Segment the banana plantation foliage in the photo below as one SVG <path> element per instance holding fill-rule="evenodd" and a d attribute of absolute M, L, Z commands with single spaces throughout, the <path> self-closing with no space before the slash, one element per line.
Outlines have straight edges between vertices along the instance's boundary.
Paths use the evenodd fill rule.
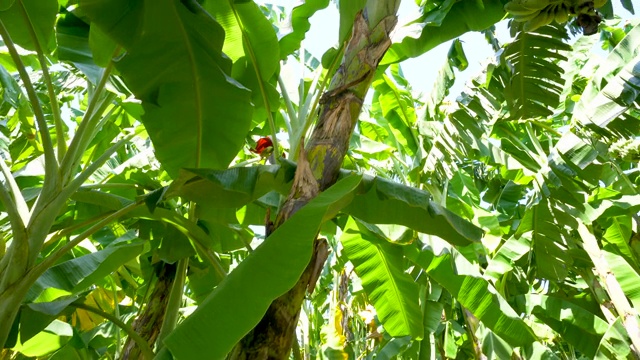
<path fill-rule="evenodd" d="M 415 0 L 418 9 L 408 23 L 397 19 L 400 0 L 309 0 L 285 6 L 245 0 L 5 0 L 0 7 L 0 359 L 636 359 L 640 357 L 640 23 L 631 0 Z M 313 18 L 329 7 L 337 9 L 335 45 L 317 58 L 308 51 L 308 37 Z M 410 58 L 436 77 L 431 91 L 419 92 L 411 87 L 422 80 L 402 71 Z M 494 56 L 480 60 L 459 37 L 469 32 L 481 32 Z M 482 61 L 482 72 L 460 76 L 470 63 Z M 442 43 L 450 46 L 446 57 L 430 51 Z M 467 80 L 463 92 L 453 93 L 453 85 Z"/>

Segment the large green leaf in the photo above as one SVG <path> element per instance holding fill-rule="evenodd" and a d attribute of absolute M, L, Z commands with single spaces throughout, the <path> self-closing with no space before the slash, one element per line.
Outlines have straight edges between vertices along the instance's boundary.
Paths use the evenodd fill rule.
<path fill-rule="evenodd" d="M 351 35 L 354 21 L 358 12 L 362 10 L 366 4 L 366 0 L 354 0 L 350 1 L 340 1 L 338 5 L 340 16 L 339 35 L 337 40 L 339 44 L 346 42 Z"/>
<path fill-rule="evenodd" d="M 268 80 L 273 76 L 279 64 L 279 54 L 276 35 L 272 25 L 254 2 L 243 2 L 233 3 L 229 1 L 206 1 L 205 8 L 217 21 L 223 28 L 225 32 L 225 39 L 223 49 L 224 53 L 234 62 L 245 56 L 249 56 L 255 58 L 262 80 Z"/>
<path fill-rule="evenodd" d="M 323 221 L 332 218 L 338 209 L 334 207 L 347 201 L 361 181 L 361 176 L 350 176 L 338 182 L 309 203 L 278 228 L 225 279 L 218 286 L 197 309 L 166 338 L 165 344 L 176 359 L 195 359 L 205 354 L 212 359 L 223 358 L 242 337 L 254 326 L 258 323 L 273 300 L 292 288 L 307 265 L 311 256 L 314 239 Z"/>
<path fill-rule="evenodd" d="M 58 9 L 58 4 L 56 0 L 17 0 L 8 8 L 0 11 L 0 20 L 7 29 L 13 42 L 28 50 L 35 51 L 37 48 L 28 27 L 32 27 L 34 31 L 40 46 L 44 51 L 48 53 L 55 47 L 54 31 L 54 26 Z M 27 15 L 23 14 L 22 6 Z"/>
<path fill-rule="evenodd" d="M 481 341 L 482 345 L 482 352 L 487 356 L 487 360 L 497 360 L 509 358 L 513 352 L 513 349 L 502 339 L 489 330 Z"/>
<path fill-rule="evenodd" d="M 609 197 L 605 192 L 604 196 L 596 193 L 589 202 L 595 210 L 589 213 L 589 221 L 594 221 L 601 218 L 605 219 L 611 217 L 623 215 L 624 216 L 628 216 L 637 212 L 640 208 L 640 195 L 622 195 L 618 193 L 614 193 Z"/>
<path fill-rule="evenodd" d="M 413 262 L 424 269 L 428 275 L 442 286 L 480 321 L 497 335 L 515 347 L 533 343 L 536 339 L 532 331 L 518 315 L 487 281 L 483 279 L 479 273 L 469 273 L 473 267 L 463 256 L 454 256 L 450 253 L 446 253 L 436 256 L 429 247 L 420 250 L 417 246 L 406 246 L 405 255 Z M 466 263 L 463 274 L 457 266 L 457 262 Z"/>
<path fill-rule="evenodd" d="M 635 309 L 640 308 L 640 276 L 634 269 L 625 259 L 625 258 L 615 253 L 610 245 L 604 247 L 603 252 L 604 257 L 620 286 L 625 294 L 631 301 Z"/>
<path fill-rule="evenodd" d="M 71 62 L 81 71 L 85 74 L 92 83 L 97 84 L 102 76 L 104 69 L 111 61 L 116 49 L 116 43 L 105 35 L 99 28 L 95 26 L 91 27 L 84 21 L 76 16 L 72 13 L 65 13 L 59 17 L 56 25 L 57 53 L 59 60 Z"/>
<path fill-rule="evenodd" d="M 110 1 L 100 0 L 79 0 L 80 10 L 85 14 L 110 37 L 119 44 L 125 48 L 131 48 L 139 39 L 143 24 L 142 21 L 145 0 L 114 0 Z"/>
<path fill-rule="evenodd" d="M 526 309 L 526 313 L 534 315 L 550 327 L 561 335 L 563 339 L 574 346 L 583 353 L 589 357 L 593 357 L 596 353 L 601 338 L 607 330 L 608 326 L 607 322 L 603 320 L 594 314 L 570 302 L 549 296 L 533 294 L 517 297 L 518 302 L 523 301 Z"/>
<path fill-rule="evenodd" d="M 640 95 L 640 25 L 636 25 L 601 63 L 585 89 L 574 111 L 575 118 L 585 125 L 594 124 L 600 127 L 605 127 L 630 107 Z"/>
<path fill-rule="evenodd" d="M 631 0 L 622 0 L 620 1 L 624 8 L 630 12 L 631 14 L 635 14 L 633 4 Z"/>
<path fill-rule="evenodd" d="M 561 358 L 554 352 L 544 345 L 539 342 L 536 342 L 532 344 L 525 346 L 522 350 L 523 358 L 528 359 L 534 359 L 555 360 L 560 360 Z"/>
<path fill-rule="evenodd" d="M 432 201 L 427 192 L 376 177 L 366 176 L 355 191 L 356 195 L 351 203 L 342 211 L 369 223 L 380 224 L 395 224 L 407 226 L 417 231 L 438 236 L 453 244 L 465 246 L 482 238 L 482 230 Z M 235 168 L 223 171 L 201 170 L 185 170 L 168 191 L 168 195 L 178 195 L 195 202 L 200 206 L 213 207 L 241 207 L 274 189 L 286 195 L 295 169 L 291 163 L 285 163 L 282 168 L 275 166 L 261 166 L 246 168 Z M 341 176 L 348 176 L 352 172 L 342 171 Z"/>
<path fill-rule="evenodd" d="M 602 338 L 597 349 L 597 352 L 594 358 L 598 360 L 619 359 L 633 359 L 634 357 L 631 352 L 631 345 L 623 325 L 621 318 L 617 318 L 615 322 L 611 325 Z"/>
<path fill-rule="evenodd" d="M 276 112 L 279 105 L 279 95 L 275 87 L 280 58 L 278 40 L 273 27 L 254 1 L 240 2 L 211 0 L 205 3 L 204 7 L 224 29 L 225 35 L 223 51 L 233 62 L 232 77 L 252 91 L 252 101 L 256 108 L 255 119 L 258 123 L 264 121 L 268 112 Z"/>
<path fill-rule="evenodd" d="M 182 170 L 179 177 L 174 181 L 167 191 L 167 197 L 178 195 L 192 201 L 197 202 L 199 206 L 220 208 L 233 207 L 241 207 L 259 198 L 273 189 L 287 194 L 295 173 L 295 167 L 290 163 L 285 162 L 283 166 L 270 165 L 233 168 L 225 170 L 191 169 Z"/>
<path fill-rule="evenodd" d="M 285 60 L 290 55 L 300 48 L 300 44 L 305 37 L 306 33 L 310 28 L 310 22 L 309 18 L 318 11 L 327 7 L 329 3 L 329 0 L 307 0 L 292 9 L 291 16 L 291 23 L 292 31 L 284 36 L 279 40 L 280 54 L 280 59 Z"/>
<path fill-rule="evenodd" d="M 44 329 L 67 308 L 68 305 L 77 300 L 77 296 L 72 296 L 50 302 L 46 302 L 32 303 L 24 305 L 20 314 L 20 338 L 22 342 L 24 342 L 30 339 Z"/>
<path fill-rule="evenodd" d="M 564 26 L 553 25 L 542 27 L 535 32 L 520 32 L 514 41 L 508 45 L 502 55 L 513 67 L 513 75 L 511 81 L 505 89 L 505 94 L 510 106 L 511 115 L 515 118 L 530 118 L 551 115 L 559 103 L 559 99 L 564 81 L 562 77 L 563 69 L 555 63 L 560 60 L 568 60 L 560 51 L 568 51 L 572 48 L 562 41 L 569 39 Z"/>
<path fill-rule="evenodd" d="M 438 236 L 452 244 L 462 246 L 467 245 L 475 241 L 479 241 L 482 235 L 482 230 L 430 200 L 430 194 L 424 191 L 389 181 L 381 178 L 365 177 L 357 195 L 344 212 L 370 223 L 379 224 L 395 224 L 407 226 L 417 231 Z"/>
<path fill-rule="evenodd" d="M 499 130 L 495 133 L 500 139 L 500 149 L 515 159 L 527 169 L 534 173 L 540 173 L 543 162 L 541 159 L 536 153 L 522 143 L 515 135 L 517 134 L 509 133 L 507 129 L 507 134 L 502 133 L 500 130 L 504 130 L 504 128 L 511 128 L 510 124 L 503 123 L 495 126 L 494 129 Z"/>
<path fill-rule="evenodd" d="M 89 37 L 89 44 L 94 62 L 100 66 L 106 67 L 111 62 L 115 52 L 118 47 L 117 43 L 98 27 L 94 26 L 90 28 Z"/>
<path fill-rule="evenodd" d="M 402 247 L 393 244 L 375 231 L 375 227 L 357 221 L 350 217 L 345 226 L 340 241 L 343 247 L 343 252 L 349 260 L 353 263 L 356 274 L 362 280 L 362 284 L 370 299 L 386 331 L 393 337 L 400 337 L 409 335 L 415 339 L 421 339 L 423 335 L 422 316 L 418 301 L 418 286 L 409 275 L 404 272 Z"/>
<path fill-rule="evenodd" d="M 375 359 L 382 360 L 386 360 L 397 359 L 398 355 L 402 354 L 405 349 L 411 342 L 411 337 L 407 336 L 405 337 L 397 338 L 393 338 L 387 343 L 378 351 L 377 350 Z"/>
<path fill-rule="evenodd" d="M 394 144 L 398 149 L 412 156 L 418 151 L 418 146 L 417 135 L 415 131 L 416 114 L 413 106 L 414 102 L 410 91 L 398 87 L 386 74 L 382 73 L 374 79 L 372 85 L 375 90 L 372 111 L 380 113 L 381 117 L 378 121 L 379 124 L 387 128 L 387 130 L 394 139 Z"/>
<path fill-rule="evenodd" d="M 537 265 L 537 273 L 540 277 L 556 281 L 564 280 L 574 259 L 566 252 L 569 248 L 567 234 L 559 224 L 561 220 L 557 217 L 562 210 L 556 209 L 551 201 L 545 199 L 538 204 L 527 209 L 522 219 L 515 235 L 516 238 L 524 238 L 529 240 L 535 254 L 535 261 Z M 575 219 L 569 219 L 565 225 L 570 226 L 571 222 L 575 223 Z"/>
<path fill-rule="evenodd" d="M 386 64 L 398 62 L 410 57 L 416 57 L 432 49 L 440 44 L 453 39 L 469 31 L 479 31 L 487 28 L 501 20 L 505 14 L 502 0 L 477 0 L 475 1 L 458 1 L 448 7 L 444 5 L 426 13 L 418 19 L 404 27 L 397 30 L 398 33 L 418 33 L 405 36 L 399 43 L 394 43 L 387 52 L 381 63 Z M 448 1 L 444 3 L 452 3 Z"/>
<path fill-rule="evenodd" d="M 67 13 L 60 16 L 56 25 L 56 35 L 58 46 L 58 60 L 75 62 L 85 64 L 95 65 L 92 58 L 91 50 L 89 47 L 89 38 L 90 26 L 72 13 Z"/>
<path fill-rule="evenodd" d="M 603 235 L 604 248 L 609 251 L 616 253 L 623 257 L 626 262 L 637 270 L 640 270 L 640 263 L 638 258 L 629 243 L 633 233 L 632 222 L 631 216 L 618 216 L 610 218 L 610 224 Z"/>
<path fill-rule="evenodd" d="M 3 89 L 2 100 L 10 104 L 13 108 L 18 109 L 24 106 L 28 106 L 28 102 L 26 101 L 26 97 L 21 88 L 16 80 L 9 72 L 4 66 L 0 66 L 0 83 Z"/>
<path fill-rule="evenodd" d="M 529 238 L 523 236 L 521 237 L 511 237 L 502 245 L 490 261 L 485 271 L 485 275 L 495 281 L 496 281 L 504 274 L 512 270 L 515 265 L 515 262 L 519 260 L 522 256 L 531 250 L 531 243 Z"/>
<path fill-rule="evenodd" d="M 59 349 L 67 343 L 71 339 L 74 334 L 73 329 L 71 325 L 60 320 L 55 320 L 46 327 L 45 331 L 41 332 L 34 337 L 27 341 L 20 343 L 11 350 L 13 350 L 29 357 L 41 357 Z"/>
<path fill-rule="evenodd" d="M 572 132 L 567 132 L 557 141 L 555 148 L 563 157 L 568 163 L 580 169 L 583 169 L 592 164 L 595 159 L 597 158 L 598 154 L 597 150 L 590 144 L 585 141 L 586 139 L 581 138 Z"/>
<path fill-rule="evenodd" d="M 471 89 L 464 92 L 458 99 L 458 110 L 452 112 L 440 122 L 428 121 L 420 123 L 421 133 L 433 139 L 425 163 L 425 171 L 439 176 L 441 181 L 448 181 L 460 171 L 458 163 L 467 164 L 475 169 L 480 169 L 485 166 L 498 166 L 503 171 L 502 176 L 512 180 L 518 179 L 518 184 L 514 190 L 516 197 L 506 208 L 502 208 L 500 203 L 496 204 L 503 213 L 511 214 L 517 208 L 521 190 L 519 185 L 526 184 L 527 179 L 540 168 L 541 159 L 527 147 L 519 137 L 518 124 L 495 120 L 504 118 L 507 114 L 506 86 L 512 81 L 512 67 L 505 62 L 498 64 L 491 64 L 471 82 Z M 429 116 L 438 115 L 435 108 L 429 111 Z M 494 190 L 484 196 L 499 195 Z M 469 165 L 470 159 L 474 159 L 473 163 Z M 482 163 L 474 161 L 482 159 Z"/>
<path fill-rule="evenodd" d="M 223 277 L 225 272 L 220 266 L 220 259 L 212 252 L 212 248 L 221 249 L 221 236 L 229 235 L 217 233 L 208 235 L 202 227 L 173 210 L 156 207 L 152 211 L 147 207 L 139 207 L 128 213 L 128 217 L 160 221 L 173 227 L 172 229 L 166 229 L 160 238 L 163 238 L 161 247 L 167 247 L 161 250 L 160 255 L 170 262 L 192 254 L 192 249 L 195 249 L 198 255 L 206 259 L 211 265 L 215 266 L 219 278 Z M 81 190 L 73 194 L 72 198 L 78 202 L 98 205 L 107 210 L 116 211 L 134 202 L 120 196 L 104 192 L 88 190 Z M 211 224 L 211 230 L 220 230 L 219 226 L 226 232 L 230 231 L 227 224 Z M 176 230 L 182 235 L 174 235 Z M 168 255 L 166 251 L 172 251 L 172 254 Z M 213 240 L 219 242 L 214 244 Z"/>
<path fill-rule="evenodd" d="M 439 70 L 435 81 L 430 93 L 426 100 L 426 109 L 425 120 L 430 121 L 437 120 L 438 113 L 436 110 L 443 102 L 454 84 L 456 79 L 454 70 L 451 61 L 446 61 Z"/>
<path fill-rule="evenodd" d="M 44 289 L 51 288 L 55 288 L 65 290 L 74 293 L 81 291 L 95 283 L 109 274 L 115 271 L 127 262 L 140 254 L 144 248 L 144 242 L 136 239 L 132 232 L 115 241 L 103 249 L 92 253 L 69 260 L 52 267 L 42 274 L 29 291 L 28 298 L 32 299 L 39 295 Z"/>
<path fill-rule="evenodd" d="M 127 55 L 116 65 L 131 90 L 142 102 L 145 113 L 142 120 L 153 142 L 157 158 L 172 176 L 176 176 L 181 167 L 197 167 L 226 168 L 242 146 L 250 124 L 252 109 L 250 92 L 230 77 L 231 63 L 221 52 L 225 32 L 211 17 L 194 2 L 182 2 L 173 0 L 145 1 L 143 7 L 139 1 L 127 7 L 115 8 L 108 0 L 87 0 L 81 2 L 81 7 L 92 20 L 92 24 L 97 26 L 127 49 Z M 131 22 L 138 22 L 132 29 L 122 29 Z M 121 11 L 117 16 L 113 15 L 114 11 Z M 104 12 L 109 13 L 109 17 L 102 16 Z"/>

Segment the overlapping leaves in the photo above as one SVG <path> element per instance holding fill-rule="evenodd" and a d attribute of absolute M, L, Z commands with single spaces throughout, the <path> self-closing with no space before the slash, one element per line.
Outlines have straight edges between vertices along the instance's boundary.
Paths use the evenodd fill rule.
<path fill-rule="evenodd" d="M 566 42 L 568 35 L 564 26 L 546 26 L 541 28 L 536 32 L 520 32 L 514 41 L 507 46 L 502 56 L 513 67 L 513 74 L 511 80 L 505 88 L 505 92 L 512 118 L 526 118 L 543 117 L 551 115 L 558 104 L 563 82 L 563 71 L 557 63 L 567 59 L 561 52 L 572 50 Z"/>
<path fill-rule="evenodd" d="M 231 77 L 231 61 L 221 53 L 224 36 L 223 29 L 195 2 L 179 2 L 168 0 L 162 3 L 138 1 L 132 3 L 95 0 L 81 1 L 81 8 L 92 20 L 92 26 L 97 26 L 127 50 L 127 55 L 116 64 L 129 87 L 142 102 L 145 113 L 141 118 L 153 142 L 157 158 L 174 177 L 179 169 L 185 167 L 225 168 L 234 157 L 244 143 L 244 138 L 249 128 L 252 112 L 249 91 Z M 214 139 L 210 138 L 211 134 L 217 134 Z M 150 56 L 155 61 L 149 62 Z"/>

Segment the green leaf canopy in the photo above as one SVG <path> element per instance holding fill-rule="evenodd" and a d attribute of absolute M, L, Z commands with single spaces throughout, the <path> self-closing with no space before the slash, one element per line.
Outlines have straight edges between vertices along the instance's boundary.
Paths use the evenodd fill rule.
<path fill-rule="evenodd" d="M 98 26 L 128 51 L 125 57 L 118 61 L 116 66 L 133 92 L 142 102 L 145 113 L 142 120 L 153 142 L 157 158 L 172 176 L 176 176 L 181 167 L 195 167 L 225 168 L 241 148 L 250 125 L 253 107 L 250 101 L 250 92 L 229 76 L 232 62 L 221 52 L 224 34 L 220 25 L 195 3 L 170 0 L 155 1 L 115 2 L 100 0 L 81 1 L 81 7 L 92 20 L 92 25 Z"/>
<path fill-rule="evenodd" d="M 380 238 L 364 224 L 349 217 L 340 240 L 343 246 L 343 252 L 354 265 L 356 272 L 360 278 L 386 330 L 392 337 L 400 337 L 409 335 L 415 339 L 419 339 L 423 337 L 422 313 L 418 302 L 418 286 L 408 274 L 404 273 L 403 258 L 403 251 L 401 246 L 391 244 L 388 240 Z"/>
<path fill-rule="evenodd" d="M 189 317 L 165 340 L 165 344 L 176 359 L 191 359 L 198 358 L 204 354 L 213 359 L 223 358 L 240 339 L 260 320 L 272 301 L 293 287 L 307 265 L 311 256 L 315 237 L 323 221 L 334 216 L 332 209 L 333 205 L 352 195 L 354 189 L 361 181 L 361 176 L 351 176 L 340 181 L 313 200 L 282 225 L 272 234 L 225 279 L 218 286 L 190 317 Z M 182 346 L 189 342 L 189 347 Z"/>

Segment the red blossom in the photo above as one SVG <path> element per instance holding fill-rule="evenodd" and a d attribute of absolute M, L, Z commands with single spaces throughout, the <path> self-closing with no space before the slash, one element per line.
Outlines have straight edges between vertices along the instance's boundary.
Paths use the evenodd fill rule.
<path fill-rule="evenodd" d="M 262 138 L 261 138 L 257 141 L 255 149 L 250 149 L 250 152 L 251 151 L 258 154 L 263 155 L 263 152 L 267 151 L 268 152 L 264 155 L 269 155 L 267 153 L 273 150 L 273 145 L 272 140 L 268 137 L 264 137 Z"/>

